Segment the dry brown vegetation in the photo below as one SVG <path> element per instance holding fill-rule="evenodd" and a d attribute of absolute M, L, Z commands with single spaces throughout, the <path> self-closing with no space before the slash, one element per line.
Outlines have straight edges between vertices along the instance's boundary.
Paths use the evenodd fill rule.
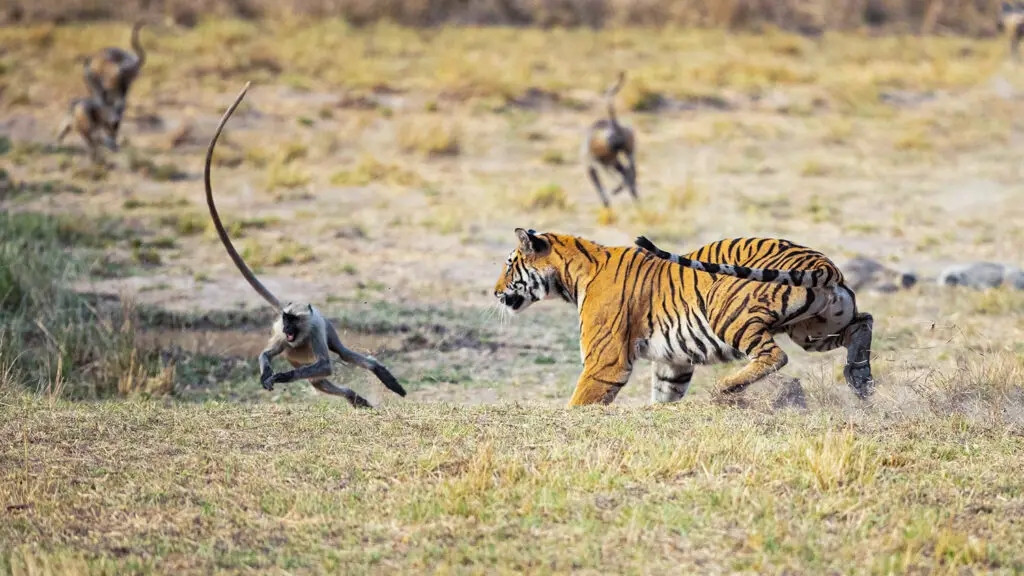
<path fill-rule="evenodd" d="M 955 290 L 936 286 L 934 276 L 946 263 L 988 259 L 1020 265 L 1024 209 L 1020 197 L 1023 78 L 1008 60 L 1005 40 L 836 31 L 814 40 L 768 27 L 759 34 L 693 29 L 404 28 L 388 23 L 358 27 L 338 21 L 210 19 L 190 29 L 146 28 L 149 60 L 134 88 L 122 134 L 127 140 L 108 168 L 91 168 L 77 140 L 54 147 L 51 136 L 70 97 L 83 93 L 76 57 L 129 36 L 126 23 L 17 26 L 0 30 L 0 573 L 417 572 L 857 572 L 1021 572 L 1022 482 L 1017 474 L 1024 409 L 1024 292 Z M 751 388 L 745 407 L 712 406 L 709 391 L 727 366 L 700 369 L 689 396 L 676 406 L 648 407 L 647 366 L 642 363 L 613 407 L 564 411 L 580 367 L 575 310 L 551 301 L 510 322 L 496 315 L 491 292 L 518 226 L 575 233 L 609 244 L 627 244 L 640 233 L 678 251 L 726 236 L 777 235 L 820 248 L 841 263 L 858 252 L 921 273 L 921 285 L 893 295 L 862 291 L 857 302 L 875 316 L 876 399 L 859 404 L 842 382 L 842 352 L 812 356 L 783 341 L 798 387 L 777 378 Z M 266 338 L 267 311 L 233 268 L 209 226 L 200 183 L 204 148 L 225 106 L 248 79 L 254 84 L 221 139 L 212 176 L 221 213 L 240 250 L 279 296 L 311 300 L 336 320 L 346 343 L 386 362 L 410 393 L 404 400 L 389 395 L 365 372 L 337 365 L 335 378 L 383 407 L 358 413 L 297 383 L 266 393 L 256 382 L 255 356 Z M 618 103 L 622 118 L 638 130 L 640 205 L 620 193 L 604 211 L 577 158 L 583 127 L 604 113 L 599 94 L 619 67 L 630 71 Z M 975 4 L 946 2 L 936 21 L 942 29 Z"/>
<path fill-rule="evenodd" d="M 973 424 L 961 416 L 932 414 L 924 418 L 853 416 L 817 408 L 812 414 L 767 413 L 691 404 L 644 409 L 611 408 L 575 411 L 529 406 L 466 407 L 440 403 L 391 406 L 373 413 L 338 410 L 326 403 L 311 406 L 163 405 L 152 402 L 86 405 L 17 400 L 1 408 L 0 514 L 0 571 L 16 574 L 327 572 L 352 574 L 445 572 L 588 573 L 804 573 L 1020 572 L 1023 537 L 1015 522 L 1020 513 L 1019 440 L 999 420 Z"/>
<path fill-rule="evenodd" d="M 767 24 L 811 34 L 827 29 L 847 29 L 869 26 L 916 32 L 950 31 L 973 34 L 992 34 L 1000 0 L 642 0 L 559 0 L 542 2 L 535 0 L 281 0 L 162 0 L 158 2 L 103 0 L 11 0 L 5 13 L 0 14 L 8 23 L 29 22 L 65 22 L 162 16 L 189 27 L 204 16 L 231 17 L 247 19 L 310 18 L 337 17 L 358 25 L 389 21 L 408 26 L 430 27 L 444 24 L 558 27 L 586 26 L 597 27 L 621 25 L 722 27 L 736 29 L 757 29 Z"/>

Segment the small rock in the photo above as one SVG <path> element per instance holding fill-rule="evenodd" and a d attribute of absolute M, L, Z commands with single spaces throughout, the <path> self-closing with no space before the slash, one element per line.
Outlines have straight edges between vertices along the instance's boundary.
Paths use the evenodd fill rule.
<path fill-rule="evenodd" d="M 772 403 L 772 408 L 776 410 L 781 410 L 789 407 L 802 409 L 806 409 L 806 396 L 799 379 L 790 377 L 785 379 L 780 383 L 779 392 Z"/>
<path fill-rule="evenodd" d="M 335 231 L 334 236 L 336 238 L 340 238 L 363 239 L 367 237 L 365 232 L 361 227 L 355 226 L 344 226 Z"/>
<path fill-rule="evenodd" d="M 917 283 L 917 276 L 914 272 L 897 270 L 889 267 L 874 259 L 863 256 L 856 256 L 840 267 L 844 275 L 847 284 L 852 290 L 871 289 L 879 292 L 888 293 L 895 292 L 902 289 L 909 289 Z"/>
<path fill-rule="evenodd" d="M 1015 267 L 991 262 L 974 262 L 974 263 L 951 265 L 944 269 L 937 278 L 937 283 L 941 286 L 963 286 L 979 290 L 999 287 L 1005 284 L 1018 289 L 1024 289 L 1024 272 Z"/>
<path fill-rule="evenodd" d="M 1004 281 L 1007 285 L 1011 286 L 1015 289 L 1020 290 L 1024 290 L 1024 271 L 1017 270 L 1007 275 Z"/>

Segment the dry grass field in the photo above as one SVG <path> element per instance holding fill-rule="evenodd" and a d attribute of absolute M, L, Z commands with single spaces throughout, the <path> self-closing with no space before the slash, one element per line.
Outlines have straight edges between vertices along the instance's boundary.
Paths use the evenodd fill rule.
<path fill-rule="evenodd" d="M 105 153 L 109 167 L 93 167 L 74 134 L 57 146 L 53 137 L 71 98 L 86 94 L 77 57 L 110 44 L 128 45 L 127 24 L 0 27 L 0 525 L 0 573 L 430 573 L 899 573 L 1024 572 L 1024 480 L 1020 479 L 1024 354 L 1024 291 L 940 288 L 933 278 L 947 264 L 986 260 L 1022 266 L 1024 69 L 1008 60 L 1006 40 L 829 32 L 812 39 L 769 29 L 759 34 L 673 29 L 561 29 L 352 27 L 336 22 L 210 20 L 189 29 L 156 25 L 142 29 L 149 60 L 132 90 L 120 153 Z M 752 387 L 743 406 L 721 408 L 708 400 L 715 379 L 736 365 L 699 369 L 689 396 L 677 405 L 649 407 L 648 366 L 642 363 L 613 406 L 565 410 L 580 368 L 574 309 L 548 301 L 510 320 L 496 312 L 492 290 L 519 226 L 574 234 L 622 246 L 641 233 L 678 252 L 724 236 L 775 235 L 822 249 L 840 264 L 859 253 L 918 273 L 922 281 L 894 295 L 863 291 L 857 301 L 875 316 L 876 397 L 862 404 L 842 382 L 843 351 L 812 356 L 783 341 L 791 360 L 782 377 Z M 229 262 L 209 223 L 202 192 L 202 161 L 216 122 L 244 82 L 254 84 L 218 145 L 213 176 L 220 212 L 244 256 L 279 297 L 311 300 L 337 321 L 343 341 L 384 361 L 410 393 L 402 400 L 363 371 L 336 365 L 336 381 L 355 388 L 381 409 L 362 413 L 301 383 L 261 390 L 254 358 L 265 341 L 269 312 Z M 583 129 L 604 112 L 599 95 L 620 68 L 630 73 L 618 101 L 620 117 L 638 130 L 640 203 L 620 193 L 604 211 L 577 158 Z"/>

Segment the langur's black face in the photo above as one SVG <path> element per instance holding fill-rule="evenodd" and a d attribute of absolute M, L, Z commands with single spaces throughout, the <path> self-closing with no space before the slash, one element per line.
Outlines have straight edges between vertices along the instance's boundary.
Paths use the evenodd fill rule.
<path fill-rule="evenodd" d="M 287 341 L 291 344 L 297 344 L 302 330 L 302 318 L 296 315 L 285 312 L 282 314 L 283 328 L 283 332 Z"/>
<path fill-rule="evenodd" d="M 285 305 L 282 314 L 282 330 L 287 342 L 292 346 L 302 344 L 308 335 L 310 316 L 312 313 L 312 309 L 310 305 L 306 305 L 289 303 Z"/>

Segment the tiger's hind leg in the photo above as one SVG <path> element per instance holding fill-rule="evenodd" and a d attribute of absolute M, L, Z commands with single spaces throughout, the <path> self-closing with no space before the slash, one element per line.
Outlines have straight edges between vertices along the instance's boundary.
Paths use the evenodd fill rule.
<path fill-rule="evenodd" d="M 746 345 L 744 351 L 750 362 L 743 368 L 737 372 L 722 379 L 719 385 L 719 393 L 729 395 L 736 394 L 743 391 L 751 384 L 779 370 L 787 364 L 788 357 L 775 341 L 772 335 L 765 327 L 761 327 L 761 332 Z"/>
<path fill-rule="evenodd" d="M 843 371 L 847 383 L 862 400 L 873 393 L 874 382 L 871 373 L 870 360 L 873 325 L 872 315 L 865 313 L 856 313 L 851 321 L 845 326 L 819 337 L 809 335 L 821 331 L 821 327 L 827 324 L 822 320 L 815 323 L 808 322 L 794 326 L 788 332 L 792 340 L 805 350 L 813 352 L 827 352 L 840 347 L 847 347 L 847 361 Z"/>
<path fill-rule="evenodd" d="M 844 376 L 848 384 L 852 387 L 859 398 L 864 399 L 871 395 L 874 390 L 874 381 L 871 374 L 870 358 L 873 329 L 873 317 L 867 313 L 858 313 L 854 320 L 843 332 L 843 343 L 847 349 L 847 362 L 844 368 Z"/>
<path fill-rule="evenodd" d="M 364 398 L 350 388 L 338 386 L 325 379 L 311 380 L 312 386 L 319 391 L 326 394 L 344 397 L 354 408 L 372 408 L 372 405 Z"/>
<path fill-rule="evenodd" d="M 844 375 L 847 383 L 862 400 L 872 393 L 874 384 L 871 374 L 870 361 L 873 319 L 870 314 L 858 312 L 851 291 L 837 291 L 837 297 L 827 311 L 787 328 L 787 333 L 794 342 L 805 350 L 813 352 L 826 352 L 841 347 L 847 347 L 847 362 L 844 368 Z"/>
<path fill-rule="evenodd" d="M 651 403 L 665 403 L 676 402 L 684 397 L 690 385 L 694 369 L 693 364 L 677 365 L 659 362 L 655 362 L 652 366 L 651 397 Z"/>

